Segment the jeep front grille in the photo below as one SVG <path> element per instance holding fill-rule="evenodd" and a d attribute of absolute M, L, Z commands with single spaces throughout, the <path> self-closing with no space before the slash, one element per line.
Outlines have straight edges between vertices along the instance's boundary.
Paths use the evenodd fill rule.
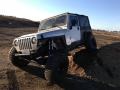
<path fill-rule="evenodd" d="M 26 38 L 24 39 L 19 39 L 18 41 L 18 45 L 20 50 L 28 49 L 32 49 L 32 45 L 31 38 Z"/>

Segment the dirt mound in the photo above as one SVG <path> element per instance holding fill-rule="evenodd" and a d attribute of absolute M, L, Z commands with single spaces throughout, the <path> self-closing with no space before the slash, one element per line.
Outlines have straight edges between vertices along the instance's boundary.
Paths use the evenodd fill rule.
<path fill-rule="evenodd" d="M 113 83 L 112 84 L 120 86 L 120 42 L 116 43 L 115 43 L 104 46 L 99 49 L 99 51 L 98 56 L 100 60 L 98 60 L 102 63 L 101 64 L 97 63 L 100 65 L 101 69 L 103 69 L 105 73 L 102 72 L 102 70 L 98 72 L 98 70 L 95 70 L 96 73 L 97 71 L 96 75 L 98 79 L 99 77 L 99 79 L 109 83 Z"/>
<path fill-rule="evenodd" d="M 27 19 L 19 18 L 11 16 L 6 16 L 0 15 L 0 27 L 5 27 L 9 28 L 7 27 L 12 28 L 17 28 L 30 27 L 38 27 L 39 23 L 40 22 L 35 22 Z"/>

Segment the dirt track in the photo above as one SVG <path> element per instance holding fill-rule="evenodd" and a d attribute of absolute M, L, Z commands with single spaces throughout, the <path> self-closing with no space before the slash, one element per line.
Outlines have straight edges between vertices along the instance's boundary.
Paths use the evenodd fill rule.
<path fill-rule="evenodd" d="M 72 89 L 77 90 L 104 90 L 102 89 L 109 90 L 118 90 L 120 86 L 120 39 L 120 34 L 118 34 L 106 32 L 95 31 L 94 33 L 97 40 L 98 48 L 100 49 L 98 54 L 99 58 L 96 59 L 99 61 L 96 61 L 91 64 L 87 64 L 86 62 L 82 61 L 81 60 L 81 58 L 85 60 L 89 60 L 90 59 L 86 58 L 86 53 L 83 51 L 77 51 L 76 55 L 72 56 L 69 56 L 69 71 L 68 69 L 69 74 L 64 80 L 57 78 L 58 79 L 55 85 L 51 87 L 46 86 L 46 82 L 43 75 L 44 69 L 40 68 L 41 67 L 37 64 L 33 62 L 29 64 L 26 68 L 21 68 L 21 69 L 12 65 L 8 59 L 7 57 L 9 49 L 10 49 L 12 42 L 13 39 L 18 36 L 29 33 L 35 32 L 38 30 L 35 28 L 19 28 L 9 29 L 1 28 L 0 31 L 0 90 L 74 90 Z M 84 65 L 82 64 L 81 63 L 81 62 L 84 63 Z M 57 76 L 58 77 L 60 74 L 57 75 Z M 86 65 L 88 66 L 83 66 Z"/>

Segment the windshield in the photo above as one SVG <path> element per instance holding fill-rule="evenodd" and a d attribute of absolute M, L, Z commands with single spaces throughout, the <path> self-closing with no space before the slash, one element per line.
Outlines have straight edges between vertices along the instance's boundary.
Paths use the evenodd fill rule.
<path fill-rule="evenodd" d="M 43 30 L 55 27 L 57 27 L 61 26 L 66 25 L 66 15 L 61 15 L 63 16 L 58 16 L 53 18 L 41 21 L 40 25 L 39 30 Z"/>

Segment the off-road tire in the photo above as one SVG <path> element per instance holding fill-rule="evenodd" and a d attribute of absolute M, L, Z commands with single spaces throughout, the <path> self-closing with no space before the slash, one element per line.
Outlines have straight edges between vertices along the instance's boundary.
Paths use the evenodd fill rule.
<path fill-rule="evenodd" d="M 94 37 L 91 32 L 88 32 L 84 34 L 84 44 L 87 50 L 97 50 L 97 46 L 96 41 Z"/>
<path fill-rule="evenodd" d="M 16 49 L 13 47 L 12 47 L 9 52 L 9 53 L 8 57 L 10 61 L 11 61 L 13 65 L 20 67 L 23 67 L 28 65 L 29 61 L 23 60 L 25 59 L 20 59 L 19 57 L 15 56 L 15 53 L 17 53 Z"/>

